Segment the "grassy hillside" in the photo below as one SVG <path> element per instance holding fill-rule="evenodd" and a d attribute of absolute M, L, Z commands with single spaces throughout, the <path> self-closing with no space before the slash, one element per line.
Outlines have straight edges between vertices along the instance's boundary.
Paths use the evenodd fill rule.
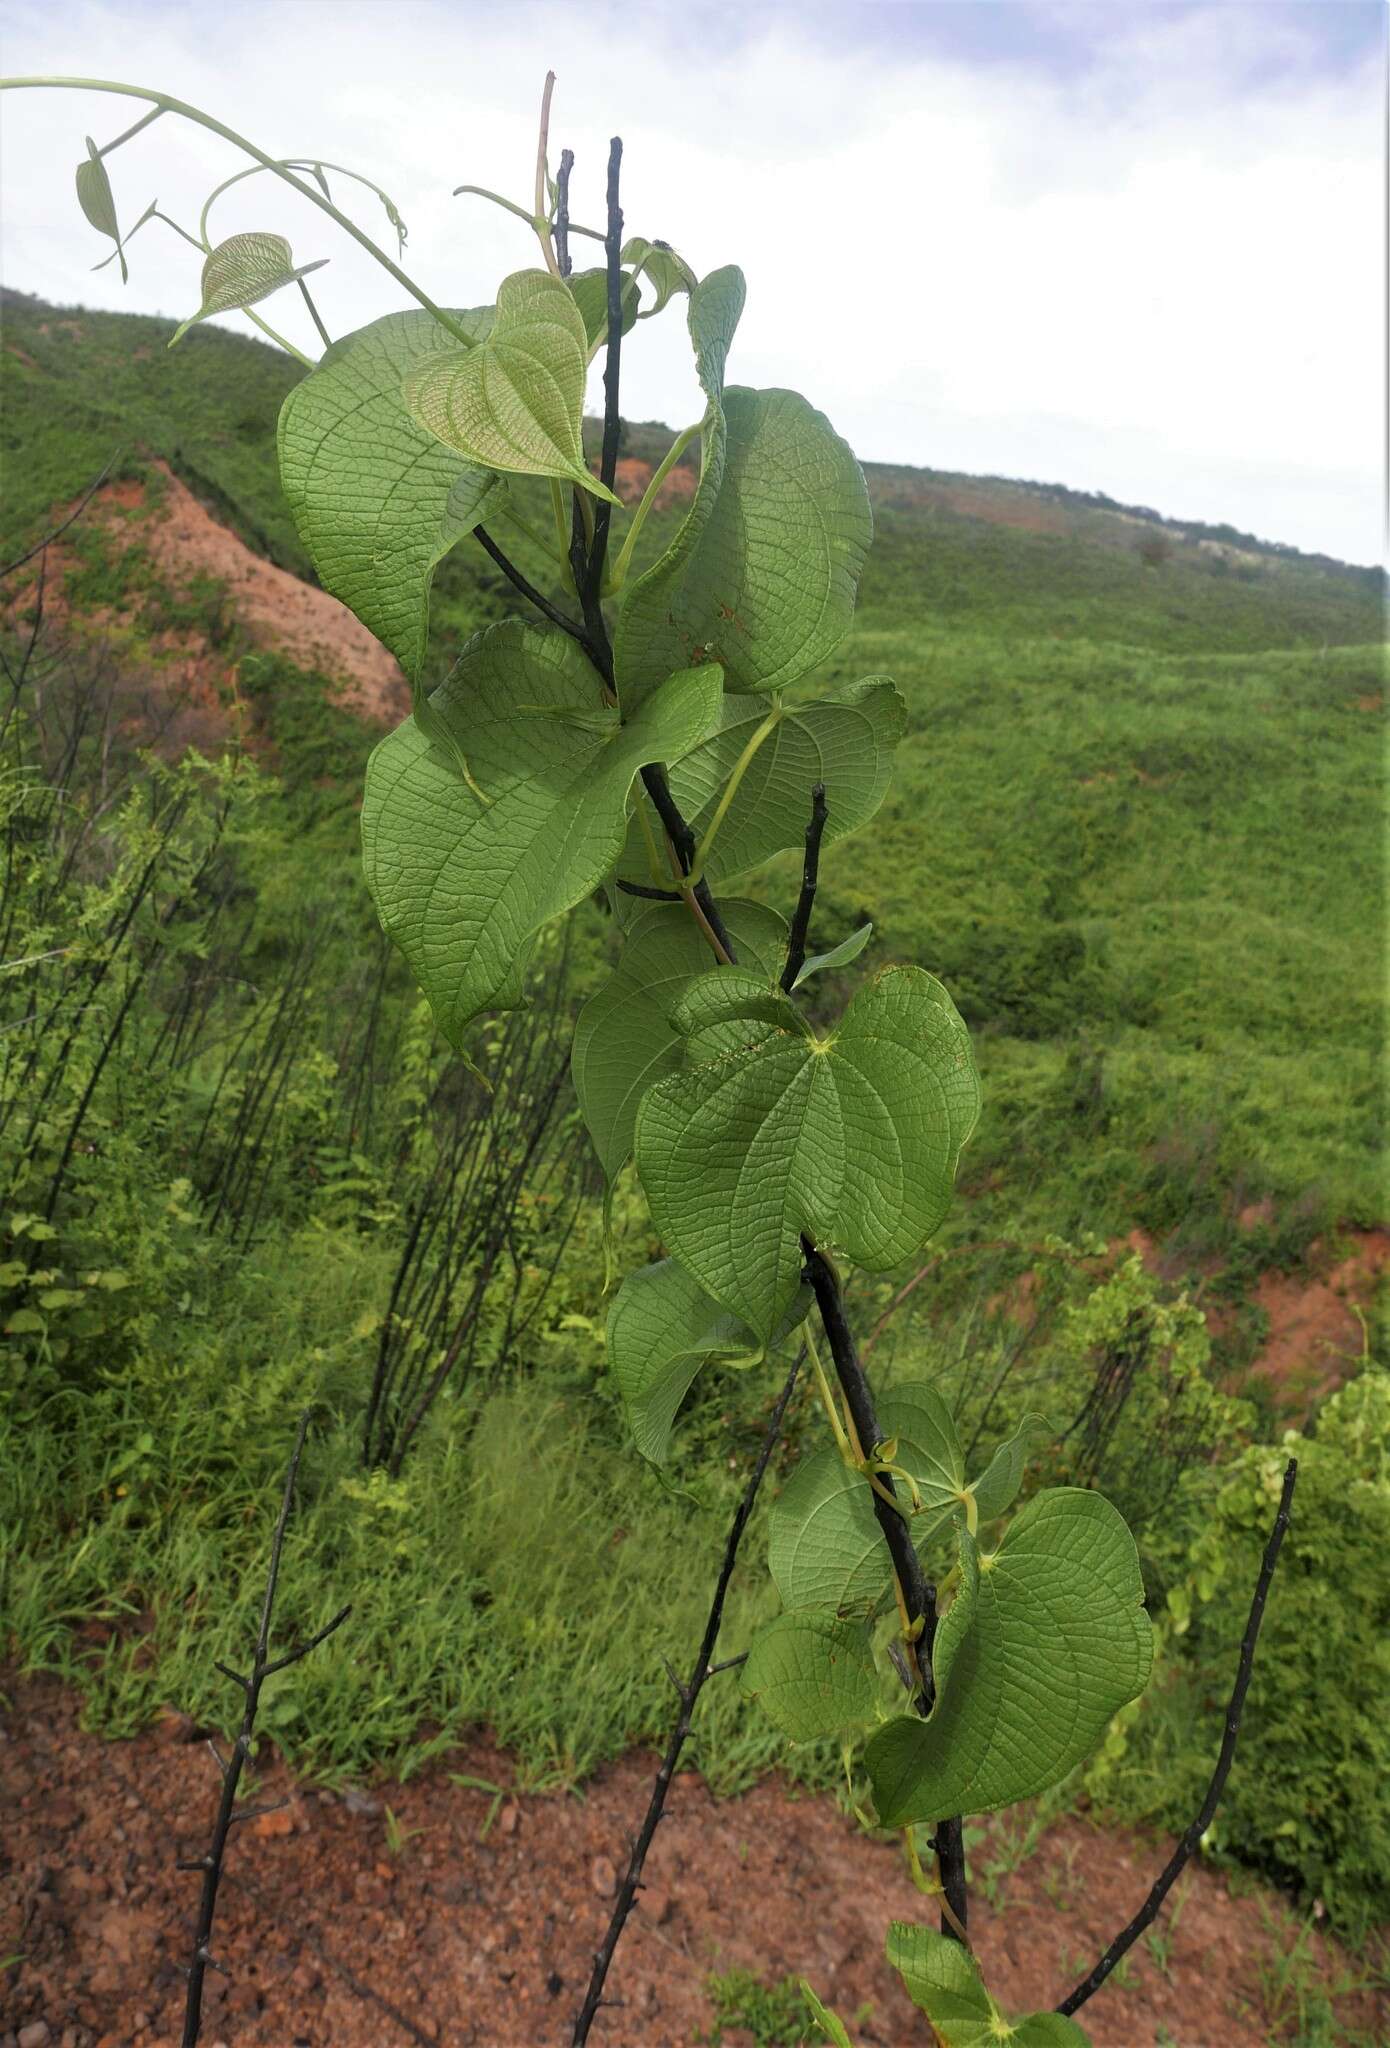
<path fill-rule="evenodd" d="M 474 1282 L 412 1234 L 478 1131 L 503 1161 L 541 1096 L 540 1069 L 609 951 L 603 913 L 586 905 L 567 954 L 546 955 L 530 1019 L 479 1034 L 486 1062 L 511 1080 L 484 1098 L 437 1043 L 400 963 L 380 942 L 356 862 L 356 798 L 371 732 L 328 702 L 326 680 L 249 644 L 231 591 L 178 591 L 139 548 L 116 551 L 90 519 L 65 544 L 62 597 L 0 734 L 1 952 L 25 969 L 0 981 L 0 1652 L 69 1672 L 106 1728 L 130 1728 L 169 1699 L 213 1717 L 225 1707 L 210 1659 L 236 1660 L 257 1588 L 265 1505 L 298 1407 L 316 1400 L 324 1419 L 286 1588 L 286 1627 L 357 1595 L 352 1648 L 298 1668 L 267 1724 L 295 1755 L 331 1772 L 415 1759 L 465 1721 L 489 1721 L 535 1780 L 566 1779 L 665 1724 L 661 1652 L 682 1656 L 706 1597 L 699 1570 L 671 1586 L 676 1544 L 711 1561 L 770 1392 L 763 1375 L 710 1372 L 681 1427 L 686 1499 L 634 1468 L 602 1366 L 602 1256 L 597 1207 L 566 1093 L 511 1215 L 510 1265 L 487 1280 L 465 1357 L 398 1475 L 374 1452 L 368 1393 L 395 1330 L 405 1378 L 438 1353 Z M 1137 1523 L 1154 1611 L 1214 1582 L 1216 1620 L 1166 1644 L 1165 1683 L 1091 1788 L 1164 1816 L 1207 1754 L 1258 1527 L 1264 1465 L 1309 1388 L 1280 1409 L 1250 1365 L 1267 1337 L 1271 1281 L 1297 1291 L 1318 1246 L 1381 1220 L 1384 598 L 1380 576 L 1053 487 L 871 467 L 877 534 L 851 639 L 805 692 L 867 673 L 893 676 L 910 706 L 896 780 L 875 828 L 823 860 L 817 943 L 875 920 L 870 961 L 913 958 L 943 976 L 973 1027 L 987 1105 L 932 1272 L 887 1329 L 875 1371 L 939 1375 L 984 1447 L 1030 1405 L 1058 1418 L 1060 1440 L 1039 1470 L 1105 1486 Z M 262 344 L 201 327 L 169 355 L 171 323 L 51 307 L 7 293 L 0 361 L 4 560 L 23 551 L 119 449 L 131 480 L 159 456 L 253 549 L 308 575 L 274 475 L 274 417 L 300 369 Z M 1369 1793 L 1351 1776 L 1313 1801 L 1287 1756 L 1251 1768 L 1229 1845 L 1366 1920 L 1383 1881 L 1364 1867 Z M 1331 1429 L 1301 1565 L 1349 1672 L 1373 1661 L 1377 1600 L 1337 1502 L 1384 1513 L 1375 1429 Z M 144 755 L 196 633 L 250 744 L 220 766 L 155 767 Z M 513 608 L 510 589 L 477 547 L 445 561 L 434 590 L 436 676 L 477 624 Z M 721 1784 L 761 1770 L 775 1745 L 732 1691 L 709 1704 L 703 1760 Z M 1371 1678 L 1299 1734 L 1306 1757 L 1364 1756 Z M 1288 1610 L 1265 1704 L 1316 1685 L 1306 1599 Z M 756 1528 L 728 1622 L 734 1650 L 769 1601 Z M 1136 1230 L 1155 1242 L 1164 1277 L 1093 1256 Z M 17 670 L 33 600 L 9 585 L 0 650 Z M 626 1191 L 616 1213 L 627 1262 L 647 1255 L 647 1219 Z M 521 1473 L 510 1455 L 541 1393 L 543 1460 Z M 658 460 L 669 432 L 629 425 L 625 458 Z M 797 884 L 791 855 L 753 883 L 785 906 Z M 1368 1295 L 1367 1376 L 1382 1381 L 1385 1336 Z M 611 1683 L 577 1700 L 573 1669 L 604 1658 Z M 1233 1533 L 1218 1570 L 1199 1547 L 1214 1514 Z M 815 1425 L 805 1404 L 794 1411 L 783 1472 Z M 906 1275 L 857 1297 L 864 1328 Z M 805 1774 L 832 1782 L 837 1759 L 808 1750 Z M 673 530 L 674 510 L 652 521 L 646 554 Z"/>

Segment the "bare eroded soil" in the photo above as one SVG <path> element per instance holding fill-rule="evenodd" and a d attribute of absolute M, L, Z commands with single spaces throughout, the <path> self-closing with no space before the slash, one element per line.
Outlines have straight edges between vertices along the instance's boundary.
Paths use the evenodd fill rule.
<path fill-rule="evenodd" d="M 449 1770 L 511 1787 L 509 1760 L 481 1742 L 406 1785 L 327 1793 L 269 1764 L 255 1797 L 291 1802 L 235 1834 L 212 1949 L 229 1974 L 210 1977 L 203 2042 L 233 2048 L 388 2048 L 411 2041 L 471 2048 L 548 2048 L 566 2043 L 632 1828 L 646 1803 L 650 1760 L 632 1756 L 573 1794 L 503 1796 L 452 1783 Z M 182 2022 L 182 1977 L 199 1879 L 173 1862 L 203 1852 L 216 1796 L 216 1772 L 193 1726 L 176 1714 L 133 1741 L 108 1743 L 79 1729 L 76 1696 L 45 1679 L 12 1684 L 0 1742 L 0 1956 L 21 1955 L 0 1980 L 0 2043 L 82 2048 L 174 2048 Z M 713 1969 L 804 1974 L 849 2018 L 862 2048 L 893 2048 L 930 2038 L 881 1958 L 888 1920 L 916 1916 L 919 1902 L 895 1847 L 866 1838 L 829 1802 L 769 1780 L 744 1797 L 717 1802 L 694 1774 L 680 1778 L 647 1870 L 648 1884 L 609 1983 L 620 2004 L 599 2014 L 594 2048 L 686 2048 L 712 2025 L 705 1980 Z M 1188 2048 L 1255 2048 L 1269 2038 L 1261 1972 L 1278 1945 L 1258 1897 L 1233 1897 L 1221 1874 L 1198 1866 L 1185 1875 L 1165 1973 L 1142 1942 L 1123 1983 L 1106 1985 L 1083 2013 L 1098 2048 L 1170 2041 Z M 971 1921 L 988 1979 L 1008 2005 L 1052 2006 L 1141 1902 L 1170 1845 L 1060 1821 L 991 1907 L 977 1892 Z M 727 2048 L 747 2048 L 751 2036 L 731 2029 Z M 1354 2018 L 1373 2029 L 1377 2017 L 1363 2005 Z"/>

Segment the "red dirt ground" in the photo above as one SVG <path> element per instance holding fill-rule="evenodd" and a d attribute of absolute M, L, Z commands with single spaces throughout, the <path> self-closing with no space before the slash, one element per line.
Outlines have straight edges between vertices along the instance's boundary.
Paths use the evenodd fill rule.
<path fill-rule="evenodd" d="M 261 558 L 211 515 L 164 462 L 155 463 L 167 482 L 164 504 L 138 525 L 139 536 L 169 579 L 178 584 L 201 572 L 223 581 L 237 616 L 255 640 L 276 647 L 302 666 L 319 668 L 344 684 L 341 700 L 375 722 L 394 723 L 409 714 L 410 692 L 397 663 L 368 630 L 336 599 Z"/>
<path fill-rule="evenodd" d="M 654 473 L 652 465 L 638 458 L 622 458 L 617 463 L 614 482 L 615 491 L 624 504 L 634 504 L 641 499 Z M 661 510 L 672 504 L 685 502 L 693 498 L 698 480 L 693 469 L 678 465 L 668 473 L 656 495 L 654 509 Z"/>
<path fill-rule="evenodd" d="M 278 649 L 302 666 L 317 668 L 338 683 L 337 701 L 377 725 L 393 725 L 409 714 L 410 690 L 396 661 L 348 609 L 328 594 L 258 556 L 209 512 L 165 463 L 155 461 L 165 485 L 162 505 L 154 505 L 141 482 L 127 478 L 102 485 L 83 518 L 100 521 L 117 541 L 145 545 L 171 588 L 182 588 L 200 573 L 221 580 L 237 618 L 255 644 Z M 223 726 L 229 723 L 224 700 L 233 680 L 227 663 L 194 634 L 163 635 L 159 649 L 172 660 L 170 682 Z M 50 548 L 45 603 L 50 615 L 63 616 L 62 572 L 70 559 L 61 541 Z M 83 630 L 100 629 L 111 621 L 100 608 L 89 608 L 82 616 Z M 16 593 L 20 602 L 33 582 L 32 570 Z"/>
<path fill-rule="evenodd" d="M 647 1797 L 650 1762 L 634 1755 L 571 1794 L 492 1796 L 451 1782 L 449 1769 L 509 1786 L 509 1760 L 479 1741 L 405 1785 L 329 1793 L 268 1764 L 255 1796 L 291 1801 L 233 1838 L 212 1950 L 230 1974 L 208 1978 L 204 2048 L 386 2048 L 410 2041 L 466 2048 L 563 2048 L 627 1843 Z M 190 1722 L 174 1714 L 134 1740 L 108 1743 L 79 1729 L 77 1696 L 50 1679 L 11 1682 L 0 1738 L 6 1826 L 0 1849 L 0 1956 L 21 1955 L 0 1982 L 0 2048 L 173 2048 L 181 2029 L 183 1961 L 199 1880 L 174 1870 L 175 1857 L 202 1853 L 216 1797 L 216 1773 Z M 741 1798 L 716 1801 L 695 1774 L 678 1779 L 610 1985 L 621 2004 L 599 2014 L 594 2048 L 687 2048 L 709 2030 L 708 1973 L 748 1967 L 767 1979 L 802 1973 L 853 2022 L 862 2048 L 906 2048 L 928 2036 L 881 1957 L 887 1921 L 916 1915 L 919 1902 L 896 1849 L 862 1835 L 831 1803 L 770 1780 Z M 1221 1873 L 1197 1865 L 1182 1879 L 1166 1979 L 1142 1941 L 1131 1955 L 1127 1981 L 1107 1984 L 1083 2014 L 1097 2048 L 1129 2048 L 1165 2040 L 1185 2048 L 1259 2048 L 1269 2037 L 1260 1974 L 1277 1949 L 1260 1897 L 1232 1895 Z M 1057 1823 L 991 1908 L 977 1894 L 971 1921 L 987 1977 L 1007 2006 L 1048 2007 L 1078 1978 L 1142 1899 L 1170 1844 L 1092 1828 L 1074 1817 Z M 1336 1953 L 1316 1937 L 1314 1966 L 1329 1967 Z M 1363 2002 L 1347 2019 L 1390 2022 Z M 727 2048 L 749 2048 L 747 2033 L 727 2030 Z M 387 1809 L 400 1830 L 392 1853 Z"/>

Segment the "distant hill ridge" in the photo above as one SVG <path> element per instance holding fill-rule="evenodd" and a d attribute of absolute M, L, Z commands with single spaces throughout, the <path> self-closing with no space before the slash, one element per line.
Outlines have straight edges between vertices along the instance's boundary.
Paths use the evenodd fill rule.
<path fill-rule="evenodd" d="M 56 306 L 6 287 L 0 290 L 0 358 L 4 397 L 0 452 L 4 468 L 0 531 L 7 543 L 36 535 L 48 510 L 78 493 L 121 444 L 164 458 L 208 504 L 271 560 L 306 577 L 311 573 L 277 486 L 273 430 L 280 403 L 303 373 L 292 359 L 260 340 L 208 326 L 191 333 L 172 356 L 166 347 L 177 323 L 151 316 Z M 1213 568 L 1249 574 L 1276 563 L 1386 593 L 1386 573 L 1261 539 L 1229 525 L 1175 518 L 1065 485 L 866 461 L 864 470 L 875 505 L 891 511 L 1067 537 L 1106 548 L 1131 550 L 1157 569 L 1173 550 L 1201 552 Z M 663 422 L 624 422 L 623 457 L 631 496 L 667 452 L 675 435 Z M 61 421 L 50 404 L 53 380 L 61 378 L 64 396 Z M 598 421 L 587 420 L 585 444 L 597 453 Z"/>

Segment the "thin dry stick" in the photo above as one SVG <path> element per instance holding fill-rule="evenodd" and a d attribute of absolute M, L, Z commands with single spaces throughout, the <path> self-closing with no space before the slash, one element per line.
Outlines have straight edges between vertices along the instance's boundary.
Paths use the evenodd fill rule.
<path fill-rule="evenodd" d="M 727 1534 L 723 1561 L 696 1661 L 688 1681 L 683 1685 L 673 1677 L 680 1701 L 679 1713 L 654 1782 L 642 1827 L 635 1841 L 604 1940 L 595 1957 L 589 1986 L 572 2035 L 572 2048 L 585 2048 L 595 2016 L 604 2002 L 602 1994 L 611 1963 L 641 1885 L 643 1866 L 665 1808 L 666 1799 L 704 1684 L 713 1675 L 743 1662 L 742 1656 L 714 1666 L 711 1662 L 718 1638 L 725 1600 L 743 1535 L 784 1420 L 805 1351 L 798 1352 L 771 1415 L 758 1456 Z"/>
<path fill-rule="evenodd" d="M 88 488 L 72 512 L 23 554 L 0 568 L 0 581 L 40 553 L 63 534 L 81 515 L 92 498 L 103 483 L 123 451 L 119 446 L 112 454 L 102 471 Z"/>
<path fill-rule="evenodd" d="M 554 230 L 554 242 L 558 269 L 561 278 L 569 278 L 572 267 L 568 241 L 570 226 L 569 203 L 569 183 L 574 161 L 574 152 L 565 147 L 561 153 L 560 164 L 556 182 L 557 197 Z"/>
<path fill-rule="evenodd" d="M 350 1605 L 343 1608 L 322 1630 L 281 1657 L 269 1659 L 269 1637 L 283 1542 L 292 1505 L 294 1485 L 311 1414 L 307 1408 L 301 1417 L 273 1539 L 269 1573 L 251 1675 L 245 1677 L 217 1661 L 214 1668 L 242 1688 L 244 1703 L 241 1729 L 229 1759 L 224 1761 L 211 1741 L 208 1747 L 222 1775 L 222 1793 L 209 1851 L 201 1858 L 179 1861 L 177 1869 L 203 1872 L 203 1888 L 188 1980 L 181 2048 L 196 2048 L 200 2030 L 203 1987 L 207 1969 L 223 1970 L 208 1949 L 230 1827 L 269 1811 L 275 1807 L 235 1808 L 236 1796 L 242 1770 L 250 1751 L 261 1689 L 266 1680 L 301 1660 L 333 1633 L 350 1614 Z"/>
<path fill-rule="evenodd" d="M 1100 1986 L 1153 1920 L 1214 1816 L 1231 1769 L 1265 1604 L 1284 1536 L 1289 1525 L 1298 1468 L 1297 1459 L 1290 1459 L 1285 1471 L 1280 1501 L 1271 1533 L 1265 1549 L 1241 1647 L 1236 1678 L 1226 1712 L 1225 1728 L 1219 1756 L 1202 1805 L 1136 1916 L 1112 1942 L 1087 1976 L 1055 2010 L 1064 2015 L 1073 2015 Z"/>

